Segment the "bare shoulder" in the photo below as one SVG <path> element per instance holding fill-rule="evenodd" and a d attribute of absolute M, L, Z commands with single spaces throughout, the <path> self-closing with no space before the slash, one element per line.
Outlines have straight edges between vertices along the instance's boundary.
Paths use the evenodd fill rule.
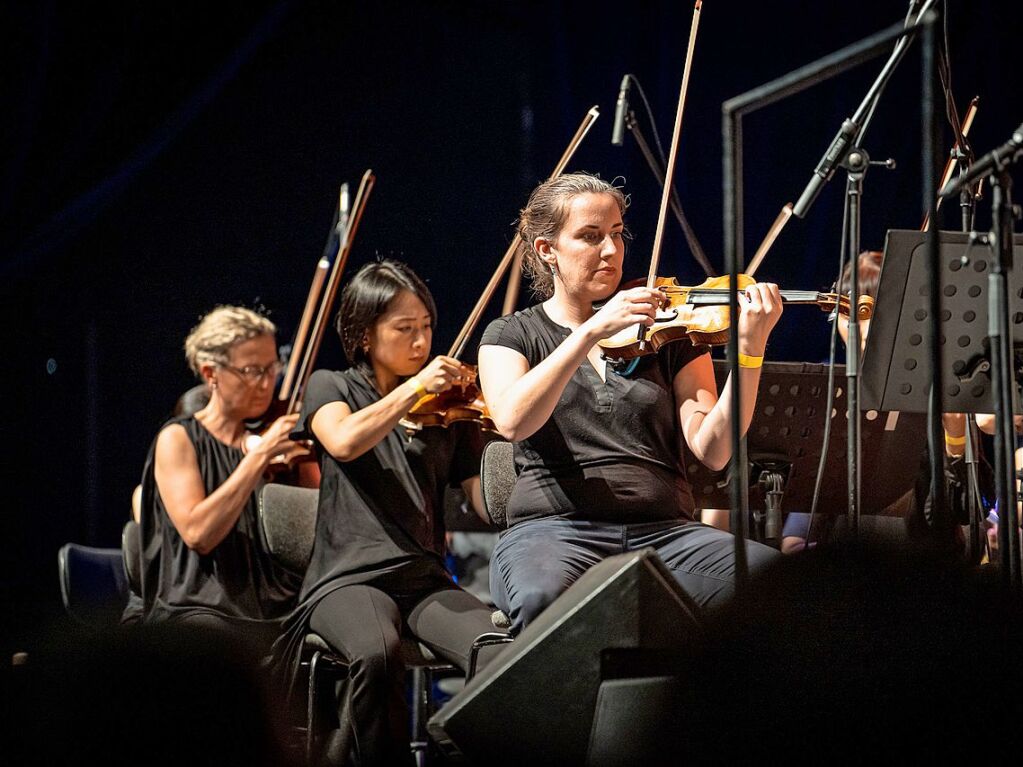
<path fill-rule="evenodd" d="M 157 437 L 155 457 L 158 466 L 178 466 L 196 462 L 195 450 L 184 427 L 178 423 L 174 423 L 163 428 Z"/>

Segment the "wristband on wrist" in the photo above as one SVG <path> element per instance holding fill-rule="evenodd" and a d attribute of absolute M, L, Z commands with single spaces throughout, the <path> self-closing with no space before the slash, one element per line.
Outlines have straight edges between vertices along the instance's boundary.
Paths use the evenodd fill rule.
<path fill-rule="evenodd" d="M 952 447 L 959 446 L 963 446 L 966 444 L 967 438 L 965 434 L 963 436 L 957 437 L 951 435 L 945 430 L 944 439 L 946 445 Z"/>
<path fill-rule="evenodd" d="M 414 376 L 407 379 L 407 382 L 414 387 L 417 398 L 421 399 L 429 393 L 424 383 L 417 377 Z"/>
<path fill-rule="evenodd" d="M 739 361 L 739 366 L 742 368 L 748 368 L 752 369 L 759 368 L 762 366 L 764 360 L 764 356 L 753 356 L 740 353 L 738 354 Z"/>

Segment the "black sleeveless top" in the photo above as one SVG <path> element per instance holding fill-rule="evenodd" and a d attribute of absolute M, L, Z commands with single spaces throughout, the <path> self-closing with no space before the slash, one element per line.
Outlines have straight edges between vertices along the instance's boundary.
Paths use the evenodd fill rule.
<path fill-rule="evenodd" d="M 143 472 L 140 530 L 143 562 L 141 587 L 146 621 L 157 621 L 183 617 L 198 613 L 209 613 L 241 621 L 279 621 L 293 608 L 301 579 L 273 562 L 262 539 L 257 516 L 257 489 L 252 493 L 232 530 L 210 553 L 202 555 L 185 544 L 167 513 L 155 481 L 155 439 Z M 207 496 L 224 483 L 243 459 L 241 450 L 223 443 L 212 436 L 194 416 L 170 420 L 164 427 L 180 423 L 194 447 Z"/>

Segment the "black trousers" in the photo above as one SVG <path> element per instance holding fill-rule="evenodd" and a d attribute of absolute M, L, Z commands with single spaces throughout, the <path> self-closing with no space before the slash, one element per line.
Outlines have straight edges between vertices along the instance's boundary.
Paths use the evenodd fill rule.
<path fill-rule="evenodd" d="M 653 547 L 681 586 L 702 607 L 712 607 L 726 602 L 734 594 L 735 580 L 734 537 L 730 534 L 696 522 L 611 523 L 552 517 L 519 523 L 505 532 L 496 546 L 491 565 L 491 589 L 495 602 L 512 620 L 512 633 L 516 635 L 590 568 L 606 557 L 646 547 Z M 755 574 L 780 556 L 776 550 L 752 541 L 745 541 L 750 573 Z"/>
<path fill-rule="evenodd" d="M 383 765 L 411 763 L 409 713 L 404 694 L 405 670 L 400 660 L 401 635 L 413 636 L 462 670 L 467 669 L 471 644 L 480 634 L 495 631 L 491 619 L 492 609 L 439 574 L 432 577 L 418 577 L 408 584 L 376 583 L 342 587 L 324 596 L 311 613 L 310 627 L 351 665 L 349 676 L 338 685 L 339 729 L 328 744 L 326 756 L 333 764 Z M 496 654 L 497 648 L 479 654 L 480 668 Z"/>

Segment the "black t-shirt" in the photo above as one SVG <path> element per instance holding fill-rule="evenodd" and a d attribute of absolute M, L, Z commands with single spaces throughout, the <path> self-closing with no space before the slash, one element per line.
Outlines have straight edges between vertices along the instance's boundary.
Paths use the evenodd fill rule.
<path fill-rule="evenodd" d="M 426 428 L 410 436 L 400 424 L 373 448 L 352 461 L 340 463 L 316 442 L 320 458 L 321 476 L 316 538 L 301 594 L 302 600 L 316 599 L 335 585 L 367 582 L 424 557 L 441 563 L 445 552 L 444 495 L 446 485 L 455 485 L 478 474 L 482 445 L 478 426 L 457 422 L 448 428 Z M 311 417 L 325 404 L 342 401 L 355 412 L 379 401 L 380 395 L 364 374 L 355 368 L 340 372 L 319 370 L 310 377 L 306 390 L 297 434 L 315 439 L 310 427 Z"/>
<path fill-rule="evenodd" d="M 517 478 L 507 508 L 508 524 L 555 515 L 584 519 L 630 522 L 693 518 L 694 504 L 682 459 L 682 440 L 672 383 L 678 371 L 707 350 L 694 348 L 687 340 L 666 345 L 659 353 L 642 357 L 630 375 L 618 375 L 609 365 L 605 383 L 587 359 L 572 375 L 550 419 L 536 433 L 514 445 Z M 522 354 L 534 368 L 570 335 L 571 330 L 554 322 L 540 304 L 490 323 L 480 344 L 508 347 Z"/>
<path fill-rule="evenodd" d="M 250 495 L 235 525 L 220 543 L 208 554 L 201 554 L 186 545 L 168 515 L 155 481 L 155 440 L 143 472 L 140 530 L 143 559 L 141 586 L 146 620 L 164 620 L 199 613 L 210 613 L 236 620 L 274 621 L 282 619 L 294 606 L 301 578 L 276 564 L 267 550 L 260 533 L 257 514 L 257 490 Z M 223 484 L 238 466 L 243 457 L 241 450 L 216 440 L 194 416 L 172 420 L 168 425 L 181 424 L 194 448 L 206 494 L 210 494 Z"/>

